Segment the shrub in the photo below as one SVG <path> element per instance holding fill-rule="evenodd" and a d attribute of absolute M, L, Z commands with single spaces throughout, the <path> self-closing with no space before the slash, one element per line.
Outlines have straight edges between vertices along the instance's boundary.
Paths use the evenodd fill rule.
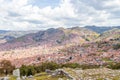
<path fill-rule="evenodd" d="M 36 71 L 34 67 L 35 66 L 27 66 L 23 65 L 20 69 L 20 74 L 24 76 L 26 75 L 29 76 L 29 75 L 33 75 L 37 72 Z"/>
<path fill-rule="evenodd" d="M 45 62 L 40 65 L 41 71 L 45 71 L 47 69 L 54 70 L 59 68 L 60 66 L 60 65 L 54 62 Z"/>
<path fill-rule="evenodd" d="M 114 69 L 120 69 L 120 63 L 110 63 L 112 64 L 108 64 L 107 68 Z"/>
<path fill-rule="evenodd" d="M 62 67 L 73 68 L 79 68 L 81 66 L 77 63 L 65 63 L 67 64 L 62 64 L 61 68 Z"/>
<path fill-rule="evenodd" d="M 54 70 L 60 68 L 59 65 L 59 64 L 52 62 L 45 62 L 37 66 L 31 65 L 32 66 L 28 66 L 22 65 L 20 69 L 20 71 L 21 75 L 25 76 L 26 74 L 26 76 L 33 75 L 36 73 L 44 72 L 46 69 Z"/>

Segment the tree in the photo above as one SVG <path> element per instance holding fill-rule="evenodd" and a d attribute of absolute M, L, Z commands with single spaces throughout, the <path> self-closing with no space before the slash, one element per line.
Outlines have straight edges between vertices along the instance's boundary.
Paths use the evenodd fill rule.
<path fill-rule="evenodd" d="M 12 72 L 15 68 L 16 67 L 12 65 L 10 61 L 6 60 L 3 60 L 0 62 L 1 72 L 7 74 L 5 75 L 9 74 L 13 73 Z"/>
<path fill-rule="evenodd" d="M 23 65 L 22 65 L 20 69 L 20 74 L 23 76 L 27 75 L 27 66 Z"/>
<path fill-rule="evenodd" d="M 59 68 L 60 67 L 59 64 L 58 64 L 54 62 L 45 62 L 40 65 L 41 69 L 41 71 L 45 71 L 47 69 L 54 70 Z"/>
<path fill-rule="evenodd" d="M 24 76 L 27 75 L 25 76 L 33 75 L 38 71 L 35 70 L 35 66 L 28 66 L 22 65 L 22 67 L 20 69 L 20 74 Z"/>
<path fill-rule="evenodd" d="M 34 75 L 36 72 L 35 68 L 33 67 L 35 66 L 28 66 L 28 69 L 27 76 L 32 75 Z"/>

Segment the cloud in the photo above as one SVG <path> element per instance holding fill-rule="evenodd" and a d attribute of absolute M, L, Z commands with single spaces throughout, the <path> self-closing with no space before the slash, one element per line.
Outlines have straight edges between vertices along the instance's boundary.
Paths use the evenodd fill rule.
<path fill-rule="evenodd" d="M 43 3 L 43 0 L 0 0 L 0 29 L 4 29 L 19 30 L 26 30 L 41 29 L 45 29 L 53 27 L 55 28 L 59 27 L 63 27 L 80 26 L 91 25 L 108 26 L 115 26 L 119 25 L 120 19 L 119 14 L 120 16 L 120 0 L 56 0 L 51 2 L 46 0 Z M 50 4 L 51 3 L 53 4 Z"/>

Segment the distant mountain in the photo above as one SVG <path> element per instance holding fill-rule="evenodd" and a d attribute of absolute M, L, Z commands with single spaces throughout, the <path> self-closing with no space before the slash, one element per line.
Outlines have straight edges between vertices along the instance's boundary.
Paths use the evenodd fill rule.
<path fill-rule="evenodd" d="M 37 31 L 11 31 L 7 30 L 9 31 L 4 30 L 0 30 L 0 38 L 4 38 L 4 36 L 12 36 L 16 38 L 20 37 L 26 34 L 39 32 Z"/>
<path fill-rule="evenodd" d="M 9 32 L 10 31 L 4 30 L 0 30 L 0 34 L 3 33 Z"/>
<path fill-rule="evenodd" d="M 25 32 L 27 31 L 21 31 L 7 32 L 3 34 L 0 34 L 1 38 L 1 39 L 0 43 L 4 43 L 4 44 L 1 44 L 0 47 L 1 50 L 8 49 L 13 49 L 21 47 L 23 48 L 28 47 L 38 46 L 42 45 L 53 46 L 59 45 L 80 44 L 86 42 L 92 42 L 102 40 L 107 40 L 120 38 L 119 37 L 120 32 L 118 28 L 116 29 L 111 28 L 113 27 L 103 27 L 99 28 L 101 27 L 97 27 L 93 26 L 95 27 L 89 27 L 91 29 L 88 29 L 88 27 L 80 27 L 66 28 L 60 28 L 54 29 L 56 28 L 51 28 L 46 30 L 40 31 L 36 32 L 38 31 L 31 31 Z M 101 30 L 104 31 L 100 34 L 96 32 L 95 33 L 95 29 Z M 7 41 L 6 43 L 3 42 L 6 42 L 2 40 L 6 40 Z"/>
<path fill-rule="evenodd" d="M 25 35 L 21 37 L 16 38 L 10 42 L 4 43 L 6 44 L 1 44 L 0 47 L 0 49 L 5 49 L 3 48 L 7 49 L 11 48 L 12 49 L 22 47 L 33 46 L 46 45 L 44 44 L 54 46 L 59 45 L 70 44 L 81 43 L 89 41 L 93 41 L 95 39 L 100 35 L 95 32 L 85 28 L 75 27 L 74 28 L 70 28 L 66 29 L 62 28 L 56 28 L 58 29 L 51 28 L 47 30 L 36 32 L 38 33 L 33 33 Z"/>
<path fill-rule="evenodd" d="M 0 30 L 0 40 L 11 41 L 12 39 L 20 37 L 30 33 L 35 33 L 39 31 L 14 31 L 4 30 Z"/>
<path fill-rule="evenodd" d="M 15 39 L 15 37 L 11 36 L 5 36 L 1 39 L 5 39 L 7 41 L 11 41 Z"/>
<path fill-rule="evenodd" d="M 107 26 L 98 26 L 100 27 L 96 26 L 85 26 L 85 28 L 92 30 L 98 33 L 102 33 L 106 31 L 110 30 L 114 28 L 119 28 L 120 30 L 120 26 L 109 27 Z"/>
<path fill-rule="evenodd" d="M 41 31 L 33 35 L 33 40 L 37 41 L 38 42 L 46 41 L 49 42 L 63 43 L 68 41 L 72 41 L 72 40 L 77 38 L 76 42 L 77 40 L 78 42 L 81 41 L 86 41 L 87 38 L 89 41 L 94 39 L 100 34 L 98 34 L 95 32 L 85 28 L 75 27 L 73 28 L 67 28 L 69 29 L 61 28 L 56 28 L 58 29 L 51 28 L 47 30 L 43 31 Z"/>

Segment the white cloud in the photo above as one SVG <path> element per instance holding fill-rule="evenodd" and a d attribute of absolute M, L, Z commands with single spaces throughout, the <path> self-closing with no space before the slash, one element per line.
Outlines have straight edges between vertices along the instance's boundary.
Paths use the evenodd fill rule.
<path fill-rule="evenodd" d="M 104 6 L 108 7 L 112 7 L 117 8 L 115 7 L 120 7 L 120 0 L 107 0 L 104 2 Z"/>
<path fill-rule="evenodd" d="M 119 25 L 120 19 L 119 14 L 120 16 L 120 0 L 89 0 L 91 1 L 85 0 L 61 0 L 61 1 L 58 6 L 57 6 L 53 8 L 50 6 L 48 6 L 41 8 L 38 6 L 30 4 L 30 0 L 0 0 L 0 29 L 6 29 L 19 30 L 23 30 L 40 29 L 54 27 L 62 27 L 60 26 L 67 27 L 76 26 L 95 25 L 102 25 L 106 26 Z"/>

